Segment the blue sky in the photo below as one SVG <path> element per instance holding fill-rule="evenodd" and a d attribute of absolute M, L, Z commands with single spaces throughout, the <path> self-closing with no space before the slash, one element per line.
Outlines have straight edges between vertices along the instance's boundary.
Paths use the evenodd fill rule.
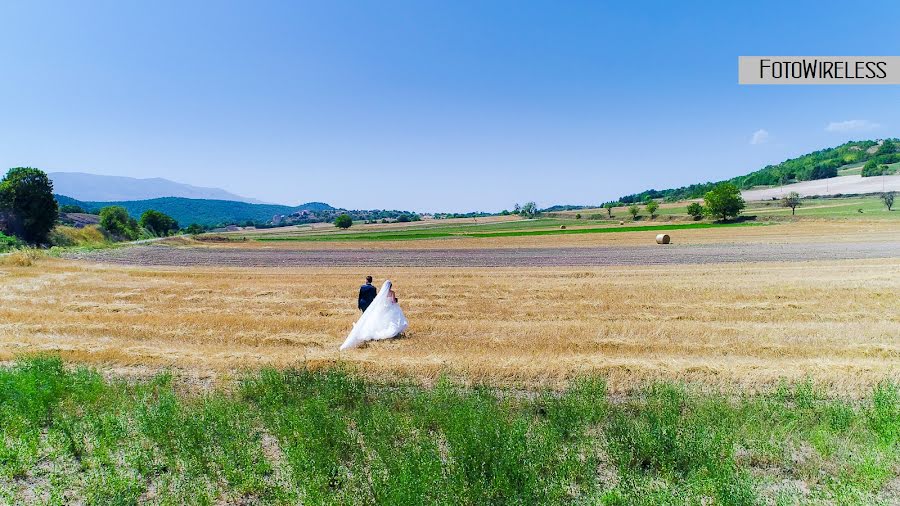
<path fill-rule="evenodd" d="M 404 2 L 4 2 L 0 7 L 0 61 L 5 74 L 0 82 L 0 167 L 32 165 L 47 170 L 164 178 L 202 186 L 213 186 L 268 201 L 293 204 L 313 200 L 351 208 L 395 208 L 428 211 L 499 210 L 530 199 L 541 205 L 597 203 L 628 193 L 732 177 L 786 158 L 853 139 L 898 136 L 900 86 L 738 86 L 738 55 L 900 55 L 900 2 L 586 2 L 422 1 Z"/>

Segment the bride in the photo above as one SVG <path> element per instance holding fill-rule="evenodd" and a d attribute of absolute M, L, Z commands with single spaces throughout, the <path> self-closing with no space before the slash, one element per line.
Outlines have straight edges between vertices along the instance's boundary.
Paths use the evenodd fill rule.
<path fill-rule="evenodd" d="M 390 280 L 386 280 L 375 298 L 356 323 L 345 341 L 340 347 L 341 351 L 356 347 L 366 341 L 388 339 L 398 335 L 408 328 L 408 322 L 399 305 Z"/>

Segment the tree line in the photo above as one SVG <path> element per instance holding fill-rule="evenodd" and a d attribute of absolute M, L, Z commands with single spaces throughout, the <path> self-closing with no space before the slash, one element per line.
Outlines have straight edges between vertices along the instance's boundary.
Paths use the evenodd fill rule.
<path fill-rule="evenodd" d="M 9 170 L 0 182 L 0 250 L 23 244 L 38 245 L 52 245 L 51 232 L 58 226 L 63 225 L 60 221 L 61 215 L 67 213 L 83 213 L 85 209 L 72 205 L 60 206 L 54 196 L 52 182 L 44 171 L 30 167 L 17 167 Z M 99 226 L 108 241 L 136 240 L 144 238 L 171 236 L 181 230 L 175 219 L 161 212 L 151 209 L 146 211 L 137 219 L 131 217 L 126 209 L 120 206 L 108 206 L 99 210 Z M 187 233 L 201 233 L 204 227 L 193 224 L 183 230 Z"/>

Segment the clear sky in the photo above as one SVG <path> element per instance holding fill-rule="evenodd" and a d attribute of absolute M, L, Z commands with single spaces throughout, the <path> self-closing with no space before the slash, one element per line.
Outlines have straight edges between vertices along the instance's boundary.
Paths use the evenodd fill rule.
<path fill-rule="evenodd" d="M 900 2 L 570 2 L 381 0 L 362 2 L 60 2 L 20 1 L 0 4 L 0 117 L 0 167 L 30 165 L 50 171 L 77 171 L 138 177 L 163 177 L 190 184 L 217 187 L 266 201 L 293 204 L 314 200 L 350 208 L 391 208 L 427 211 L 499 210 L 532 199 L 540 205 L 597 203 L 648 188 L 662 188 L 739 175 L 786 158 L 850 140 L 900 135 L 900 86 L 738 86 L 738 55 L 900 55 Z"/>

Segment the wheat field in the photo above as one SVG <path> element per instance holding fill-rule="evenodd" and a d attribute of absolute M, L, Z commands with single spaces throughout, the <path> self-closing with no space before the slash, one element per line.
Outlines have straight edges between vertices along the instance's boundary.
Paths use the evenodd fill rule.
<path fill-rule="evenodd" d="M 612 390 L 626 390 L 648 381 L 670 379 L 765 390 L 784 380 L 812 380 L 839 394 L 860 393 L 884 378 L 900 378 L 900 259 L 774 263 L 585 268 L 466 269 L 406 268 L 386 269 L 258 268 L 147 268 L 112 266 L 45 258 L 30 266 L 0 266 L 0 360 L 37 352 L 55 352 L 67 359 L 92 363 L 121 372 L 176 368 L 213 381 L 264 365 L 321 367 L 340 363 L 374 377 L 404 376 L 426 383 L 445 373 L 468 381 L 523 385 L 561 385 L 573 377 L 590 373 L 605 374 Z M 357 317 L 355 293 L 365 274 L 392 280 L 411 325 L 405 337 L 346 352 L 336 351 Z"/>

